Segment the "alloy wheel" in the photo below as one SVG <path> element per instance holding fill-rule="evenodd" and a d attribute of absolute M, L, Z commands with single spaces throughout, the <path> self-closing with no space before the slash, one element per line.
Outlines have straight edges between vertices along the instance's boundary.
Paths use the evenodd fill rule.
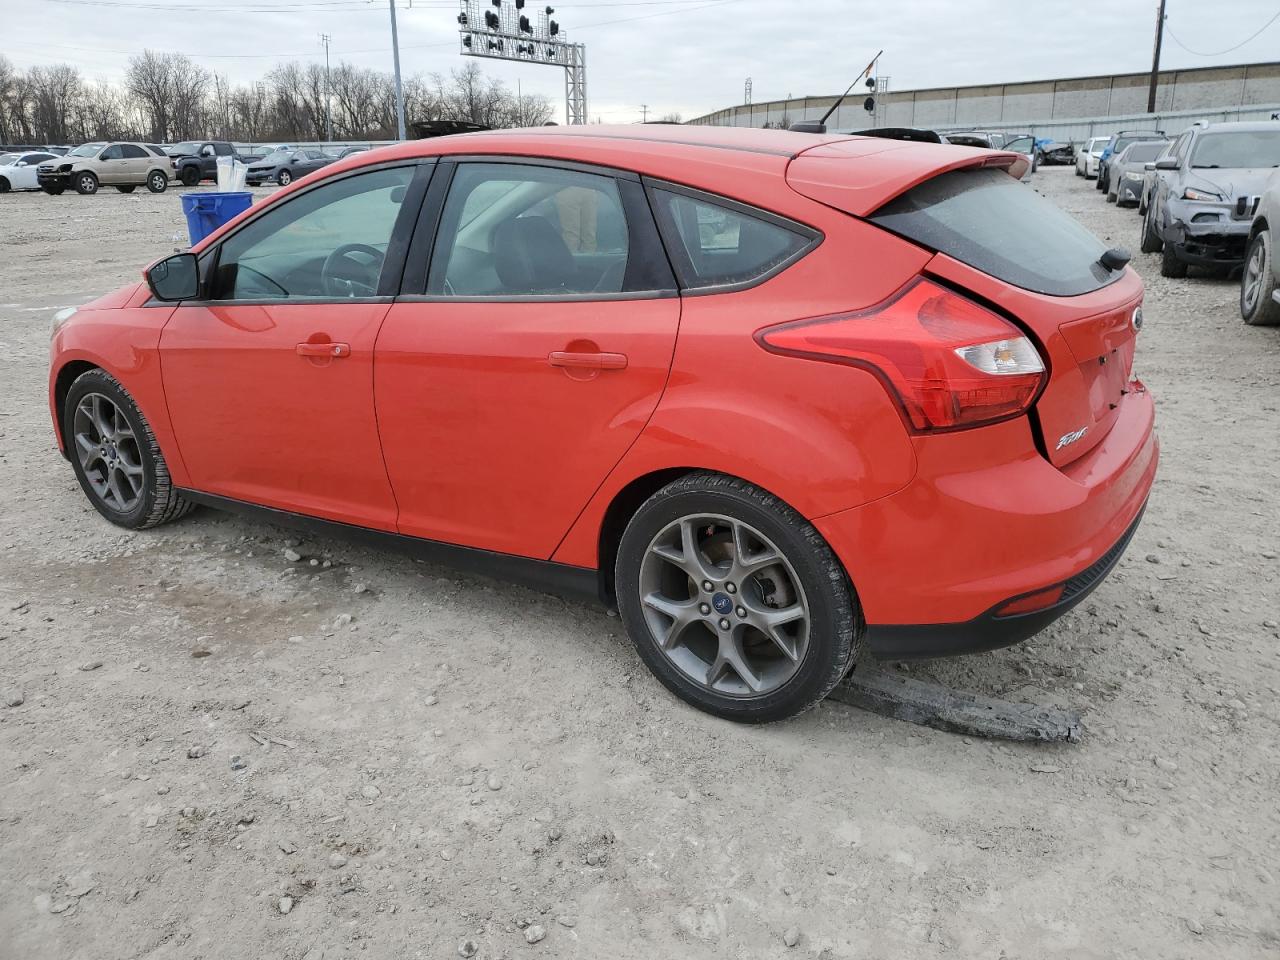
<path fill-rule="evenodd" d="M 1252 314 L 1257 305 L 1263 285 L 1264 245 L 1261 239 L 1255 239 L 1244 269 L 1244 275 L 1242 283 L 1242 304 L 1246 315 Z"/>
<path fill-rule="evenodd" d="M 652 539 L 641 562 L 639 588 L 645 622 L 660 652 L 689 680 L 716 694 L 738 698 L 760 697 L 779 689 L 793 677 L 804 660 L 809 645 L 810 609 L 797 573 L 780 549 L 756 528 L 740 520 L 721 515 L 687 515 L 668 524 Z"/>
<path fill-rule="evenodd" d="M 76 454 L 89 485 L 104 506 L 118 513 L 128 513 L 137 507 L 144 489 L 144 473 L 138 441 L 125 415 L 111 399 L 100 393 L 88 393 L 78 402 L 74 415 L 73 432 Z"/>

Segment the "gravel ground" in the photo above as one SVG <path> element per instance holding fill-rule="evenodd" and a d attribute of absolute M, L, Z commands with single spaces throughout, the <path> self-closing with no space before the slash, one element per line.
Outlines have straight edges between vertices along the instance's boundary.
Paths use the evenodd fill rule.
<path fill-rule="evenodd" d="M 615 621 L 598 609 L 205 510 L 169 527 L 131 536 L 93 513 L 53 446 L 45 398 L 50 315 L 138 276 L 139 267 L 170 250 L 183 222 L 174 193 L 0 196 L 0 728 L 0 958 L 174 958 L 687 957 L 1259 958 L 1280 953 L 1278 628 L 1280 329 L 1248 329 L 1238 318 L 1235 280 L 1161 280 L 1156 256 L 1135 255 L 1148 289 L 1138 368 L 1158 398 L 1164 461 L 1147 517 L 1120 566 L 1086 604 L 1022 647 L 909 669 L 969 689 L 1082 709 L 1088 730 L 1082 744 L 1033 747 L 959 738 L 826 703 L 798 720 L 761 729 L 731 726 L 683 707 L 646 674 Z M 1138 223 L 1064 168 L 1048 168 L 1034 183 L 1104 238 L 1137 250 Z"/>

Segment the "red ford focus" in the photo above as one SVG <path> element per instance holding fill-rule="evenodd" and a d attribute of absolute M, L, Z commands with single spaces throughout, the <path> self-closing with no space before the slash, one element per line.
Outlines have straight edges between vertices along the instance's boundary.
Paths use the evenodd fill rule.
<path fill-rule="evenodd" d="M 1020 156 L 942 145 L 754 130 L 677 127 L 595 127 L 477 134 L 400 145 L 348 158 L 281 190 L 192 249 L 151 266 L 146 279 L 61 317 L 53 338 L 49 395 L 58 440 L 91 503 L 113 524 L 149 528 L 202 503 L 385 543 L 523 582 L 615 603 L 642 658 L 668 688 L 698 707 L 734 720 L 765 721 L 792 715 L 827 694 L 863 648 L 888 658 L 953 654 L 1012 644 L 1038 631 L 1096 587 L 1117 561 L 1138 523 L 1158 464 L 1152 398 L 1132 371 L 1143 289 L 1124 259 L 1018 180 Z"/>

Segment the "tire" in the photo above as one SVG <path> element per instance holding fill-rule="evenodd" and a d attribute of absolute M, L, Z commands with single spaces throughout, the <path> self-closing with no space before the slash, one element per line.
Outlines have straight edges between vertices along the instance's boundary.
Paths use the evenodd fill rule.
<path fill-rule="evenodd" d="M 11 187 L 10 183 L 5 177 L 0 177 L 0 193 L 6 193 L 10 191 Z"/>
<path fill-rule="evenodd" d="M 58 185 L 47 185 L 41 186 L 41 190 L 47 194 L 53 196 L 59 196 L 64 192 L 65 187 Z"/>
<path fill-rule="evenodd" d="M 630 519 L 619 545 L 615 574 L 618 610 L 641 659 L 670 691 L 697 708 L 727 720 L 761 724 L 794 716 L 822 700 L 854 664 L 861 645 L 861 611 L 840 562 L 815 528 L 783 501 L 745 481 L 720 474 L 699 472 L 677 479 L 651 496 Z M 786 611 L 800 611 L 790 619 L 774 621 L 772 639 L 752 624 L 785 617 Z M 682 620 L 686 625 L 673 643 L 663 644 Z M 751 570 L 739 567 L 740 554 L 751 558 Z M 680 614 L 666 614 L 662 605 Z"/>
<path fill-rule="evenodd" d="M 99 185 L 99 181 L 95 174 L 90 171 L 81 171 L 74 175 L 75 190 L 82 195 L 92 195 L 97 192 Z"/>
<path fill-rule="evenodd" d="M 201 179 L 200 171 L 193 166 L 188 166 L 183 168 L 180 174 L 180 178 L 181 182 L 184 186 L 191 187 L 198 185 Z"/>
<path fill-rule="evenodd" d="M 1101 170 L 1100 170 L 1095 182 L 1095 189 L 1099 191 L 1105 191 L 1107 187 L 1107 183 Z"/>
<path fill-rule="evenodd" d="M 148 190 L 153 193 L 163 193 L 167 189 L 169 181 L 168 177 L 163 171 L 155 170 L 148 175 L 147 184 Z"/>
<path fill-rule="evenodd" d="M 1161 273 L 1162 277 L 1178 279 L 1185 278 L 1188 273 L 1188 265 L 1178 257 L 1175 248 L 1170 244 L 1164 244 L 1162 250 Z"/>
<path fill-rule="evenodd" d="M 292 182 L 293 176 L 290 171 L 286 169 L 281 169 L 276 176 L 276 181 L 279 186 L 287 186 Z"/>
<path fill-rule="evenodd" d="M 1156 231 L 1152 222 L 1153 216 L 1152 208 L 1148 205 L 1143 217 L 1141 232 L 1140 248 L 1143 253 L 1158 253 L 1162 251 L 1165 243 Z"/>
<path fill-rule="evenodd" d="M 167 465 L 146 419 L 122 385 L 113 376 L 98 368 L 80 375 L 71 386 L 64 405 L 63 432 L 73 468 L 84 493 L 98 512 L 111 523 L 129 529 L 145 529 L 179 518 L 195 506 L 182 498 L 172 483 Z M 93 449 L 98 441 L 104 445 L 97 450 L 108 450 L 115 467 Z M 122 502 L 111 489 L 127 493 Z M 80 411 L 82 400 L 87 407 Z"/>
<path fill-rule="evenodd" d="M 1275 273 L 1274 246 L 1270 231 L 1263 229 L 1255 236 L 1248 247 L 1242 272 L 1240 305 L 1241 317 L 1247 324 L 1257 326 L 1280 326 L 1280 305 L 1274 300 L 1273 295 L 1277 287 Z"/>
<path fill-rule="evenodd" d="M 134 192 L 136 185 L 120 185 L 115 188 L 120 192 L 126 194 Z"/>
<path fill-rule="evenodd" d="M 1117 194 L 1113 192 L 1108 191 L 1106 195 L 1106 203 L 1117 203 Z"/>

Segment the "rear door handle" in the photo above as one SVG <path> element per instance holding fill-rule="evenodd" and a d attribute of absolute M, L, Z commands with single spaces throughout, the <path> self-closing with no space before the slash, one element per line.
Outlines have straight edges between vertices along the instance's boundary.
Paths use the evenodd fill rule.
<path fill-rule="evenodd" d="M 548 356 L 548 363 L 554 367 L 604 370 L 625 369 L 629 363 L 626 355 L 621 353 L 553 351 Z"/>
<path fill-rule="evenodd" d="M 311 358 L 343 358 L 350 355 L 351 349 L 349 343 L 331 342 L 305 342 L 297 344 L 296 351 L 299 356 Z"/>

